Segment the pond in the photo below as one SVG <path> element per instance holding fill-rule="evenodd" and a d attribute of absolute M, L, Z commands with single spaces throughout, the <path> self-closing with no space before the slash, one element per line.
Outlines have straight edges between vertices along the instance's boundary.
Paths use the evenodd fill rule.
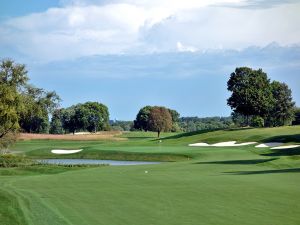
<path fill-rule="evenodd" d="M 86 159 L 43 159 L 41 160 L 37 160 L 38 162 L 46 164 L 50 164 L 67 165 L 92 165 L 107 164 L 113 166 L 117 166 L 136 165 L 143 165 L 154 164 L 158 164 L 161 162 L 156 162 L 136 161 L 124 161 L 110 160 L 106 160 Z"/>

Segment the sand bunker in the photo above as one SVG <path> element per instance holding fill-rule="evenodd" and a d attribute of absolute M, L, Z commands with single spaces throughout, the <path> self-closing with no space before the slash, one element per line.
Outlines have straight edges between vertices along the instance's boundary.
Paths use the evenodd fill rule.
<path fill-rule="evenodd" d="M 268 142 L 270 143 L 266 143 L 260 144 L 254 147 L 258 148 L 262 148 L 273 147 L 277 147 L 283 145 L 283 143 L 277 142 Z"/>
<path fill-rule="evenodd" d="M 255 144 L 258 142 L 249 142 L 241 143 L 237 144 L 236 141 L 229 141 L 227 142 L 222 142 L 214 144 L 201 143 L 189 144 L 189 146 L 196 147 L 232 147 L 245 146 Z"/>
<path fill-rule="evenodd" d="M 209 144 L 205 143 L 197 143 L 193 144 L 189 144 L 188 146 L 195 147 L 200 147 L 211 146 Z"/>
<path fill-rule="evenodd" d="M 275 147 L 271 148 L 272 150 L 281 149 L 290 149 L 300 147 L 300 145 L 289 145 L 285 146 Z"/>
<path fill-rule="evenodd" d="M 58 149 L 54 149 L 56 150 L 51 150 L 52 153 L 57 154 L 70 154 L 77 153 L 83 150 L 84 149 L 70 150 L 66 150 Z"/>
<path fill-rule="evenodd" d="M 230 147 L 245 146 L 255 144 L 258 142 L 248 142 L 237 144 L 236 145 L 236 141 L 229 141 L 227 142 L 222 142 L 211 145 L 211 146 L 220 147 Z"/>

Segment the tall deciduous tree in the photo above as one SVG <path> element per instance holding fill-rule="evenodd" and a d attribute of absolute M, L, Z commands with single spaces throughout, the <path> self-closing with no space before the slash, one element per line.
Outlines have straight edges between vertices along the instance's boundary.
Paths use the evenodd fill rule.
<path fill-rule="evenodd" d="M 141 108 L 138 113 L 136 117 L 136 120 L 134 120 L 134 126 L 133 126 L 135 129 L 147 131 L 152 129 L 149 128 L 150 114 L 151 110 L 158 106 L 146 106 L 142 108 Z M 178 124 L 180 115 L 176 110 L 166 108 L 169 112 L 171 116 L 172 120 L 172 131 L 177 131 L 180 129 Z"/>
<path fill-rule="evenodd" d="M 300 108 L 299 107 L 295 107 L 294 110 L 294 117 L 295 117 L 293 121 L 293 125 L 300 125 Z"/>
<path fill-rule="evenodd" d="M 62 109 L 57 109 L 53 112 L 51 120 L 49 133 L 54 134 L 63 134 L 64 132 L 62 121 Z"/>
<path fill-rule="evenodd" d="M 149 119 L 149 130 L 154 131 L 158 133 L 158 138 L 160 137 L 160 133 L 163 131 L 170 131 L 172 127 L 172 117 L 169 110 L 167 109 L 168 108 L 155 106 L 150 110 Z"/>
<path fill-rule="evenodd" d="M 271 84 L 271 88 L 273 97 L 273 104 L 268 116 L 268 120 L 269 126 L 277 126 L 290 125 L 292 122 L 294 118 L 294 108 L 295 104 L 293 101 L 292 96 L 292 92 L 289 88 L 285 83 L 281 83 L 277 81 L 273 81 Z"/>
<path fill-rule="evenodd" d="M 23 110 L 23 106 L 19 92 L 24 86 L 28 80 L 27 73 L 25 66 L 26 65 L 18 64 L 11 60 L 2 60 L 0 64 L 0 148 L 7 147 L 15 138 L 15 134 L 19 127 L 19 117 L 18 113 Z"/>
<path fill-rule="evenodd" d="M 100 130 L 104 130 L 108 129 L 109 125 L 109 115 L 108 108 L 103 104 L 96 102 L 85 102 L 87 103 L 74 105 L 65 109 L 61 109 L 59 112 L 60 115 L 52 118 L 51 124 L 60 124 L 54 120 L 57 120 L 57 117 L 60 117 L 62 126 L 65 132 L 70 132 L 74 134 L 77 131 L 83 131 L 96 132 Z"/>
<path fill-rule="evenodd" d="M 259 116 L 263 118 L 266 118 L 272 106 L 273 99 L 271 90 L 270 81 L 267 76 L 268 75 L 261 70 L 262 69 L 256 70 L 246 67 L 239 67 L 241 68 L 236 68 L 235 72 L 231 74 L 230 78 L 227 84 L 228 86 L 228 90 L 233 93 L 227 101 L 228 105 L 232 108 L 234 112 L 239 113 L 246 116 L 249 126 L 249 116 Z"/>
<path fill-rule="evenodd" d="M 60 99 L 58 95 L 54 92 L 48 92 L 40 88 L 35 87 L 28 84 L 22 94 L 23 101 L 25 106 L 25 110 L 20 113 L 20 125 L 22 129 L 26 132 L 33 133 L 47 133 L 49 128 L 49 114 L 53 112 L 59 105 Z"/>
<path fill-rule="evenodd" d="M 71 107 L 65 109 L 61 109 L 61 115 L 63 130 L 64 128 L 65 133 L 70 132 L 74 134 L 75 132 L 79 127 L 76 120 L 75 113 L 75 106 L 71 106 Z"/>
<path fill-rule="evenodd" d="M 152 106 L 146 106 L 142 108 L 141 108 L 138 113 L 136 117 L 136 120 L 134 120 L 134 128 L 137 129 L 147 131 L 149 130 L 148 125 L 149 118 L 150 112 L 152 108 Z"/>
<path fill-rule="evenodd" d="M 86 109 L 87 125 L 86 129 L 90 132 L 97 132 L 97 131 L 105 129 L 109 124 L 109 115 L 108 108 L 104 105 L 100 103 L 96 102 L 87 102 L 82 106 Z"/>

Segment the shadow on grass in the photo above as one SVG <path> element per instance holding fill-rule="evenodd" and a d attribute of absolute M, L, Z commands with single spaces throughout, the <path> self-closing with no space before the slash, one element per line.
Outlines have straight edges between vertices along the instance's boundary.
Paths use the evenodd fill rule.
<path fill-rule="evenodd" d="M 270 138 L 265 139 L 262 141 L 266 143 L 271 142 L 284 142 L 282 143 L 291 142 L 300 142 L 300 134 L 294 134 L 292 135 L 282 135 L 274 136 Z"/>
<path fill-rule="evenodd" d="M 250 175 L 265 174 L 269 174 L 286 173 L 300 173 L 300 168 L 294 168 L 292 169 L 286 169 L 270 170 L 253 171 L 245 171 L 229 172 L 224 172 L 224 174 L 235 175 Z"/>
<path fill-rule="evenodd" d="M 300 155 L 300 148 L 293 148 L 291 149 L 280 149 L 274 150 L 276 149 L 270 150 L 273 152 L 266 153 L 262 153 L 259 155 L 266 156 L 289 156 Z"/>
<path fill-rule="evenodd" d="M 247 130 L 256 129 L 252 127 L 243 127 L 241 128 L 232 128 L 225 130 L 228 131 L 240 131 Z"/>
<path fill-rule="evenodd" d="M 201 130 L 190 132 L 185 133 L 181 133 L 176 135 L 163 138 L 160 139 L 164 140 L 177 139 L 184 137 L 187 137 L 201 134 L 217 131 L 222 130 L 224 129 L 210 129 L 208 130 Z"/>
<path fill-rule="evenodd" d="M 263 163 L 272 161 L 277 159 L 279 158 L 272 158 L 270 159 L 262 159 L 246 160 L 234 160 L 222 161 L 218 161 L 202 162 L 197 162 L 193 164 L 221 164 L 238 165 L 247 165 Z"/>

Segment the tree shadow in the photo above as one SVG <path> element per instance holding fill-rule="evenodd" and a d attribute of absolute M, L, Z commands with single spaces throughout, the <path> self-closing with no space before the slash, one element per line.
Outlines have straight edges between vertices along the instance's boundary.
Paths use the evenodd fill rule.
<path fill-rule="evenodd" d="M 265 174 L 269 174 L 286 173 L 298 173 L 300 172 L 300 168 L 295 168 L 291 169 L 286 169 L 270 170 L 253 171 L 244 171 L 228 172 L 224 172 L 224 174 L 231 175 L 250 175 Z"/>
<path fill-rule="evenodd" d="M 163 138 L 160 139 L 164 140 L 175 139 L 186 137 L 202 134 L 208 133 L 210 132 L 221 131 L 219 130 L 226 131 L 239 131 L 244 130 L 255 129 L 250 127 L 246 127 L 244 128 L 232 128 L 226 129 L 222 128 L 210 129 L 201 130 L 190 132 L 183 133 L 167 137 Z"/>
<path fill-rule="evenodd" d="M 225 130 L 228 131 L 238 131 L 247 130 L 256 129 L 252 127 L 242 127 L 240 128 L 232 128 Z"/>
<path fill-rule="evenodd" d="M 300 134 L 295 134 L 291 135 L 281 135 L 275 136 L 262 140 L 262 141 L 266 143 L 271 142 L 284 142 L 282 143 L 291 142 L 300 142 Z"/>
<path fill-rule="evenodd" d="M 184 137 L 187 137 L 201 134 L 217 131 L 222 130 L 224 129 L 208 129 L 206 130 L 202 130 L 190 132 L 182 133 L 175 135 L 167 137 L 161 138 L 162 140 L 177 139 Z"/>
<path fill-rule="evenodd" d="M 270 150 L 273 152 L 267 153 L 262 153 L 259 155 L 266 156 L 289 156 L 300 155 L 300 147 L 296 148 L 288 149 L 276 149 Z"/>
<path fill-rule="evenodd" d="M 222 161 L 218 161 L 202 162 L 197 162 L 193 164 L 218 164 L 239 165 L 250 165 L 262 163 L 269 162 L 277 159 L 279 158 L 272 158 L 270 159 L 261 159 L 245 160 L 234 160 Z"/>

